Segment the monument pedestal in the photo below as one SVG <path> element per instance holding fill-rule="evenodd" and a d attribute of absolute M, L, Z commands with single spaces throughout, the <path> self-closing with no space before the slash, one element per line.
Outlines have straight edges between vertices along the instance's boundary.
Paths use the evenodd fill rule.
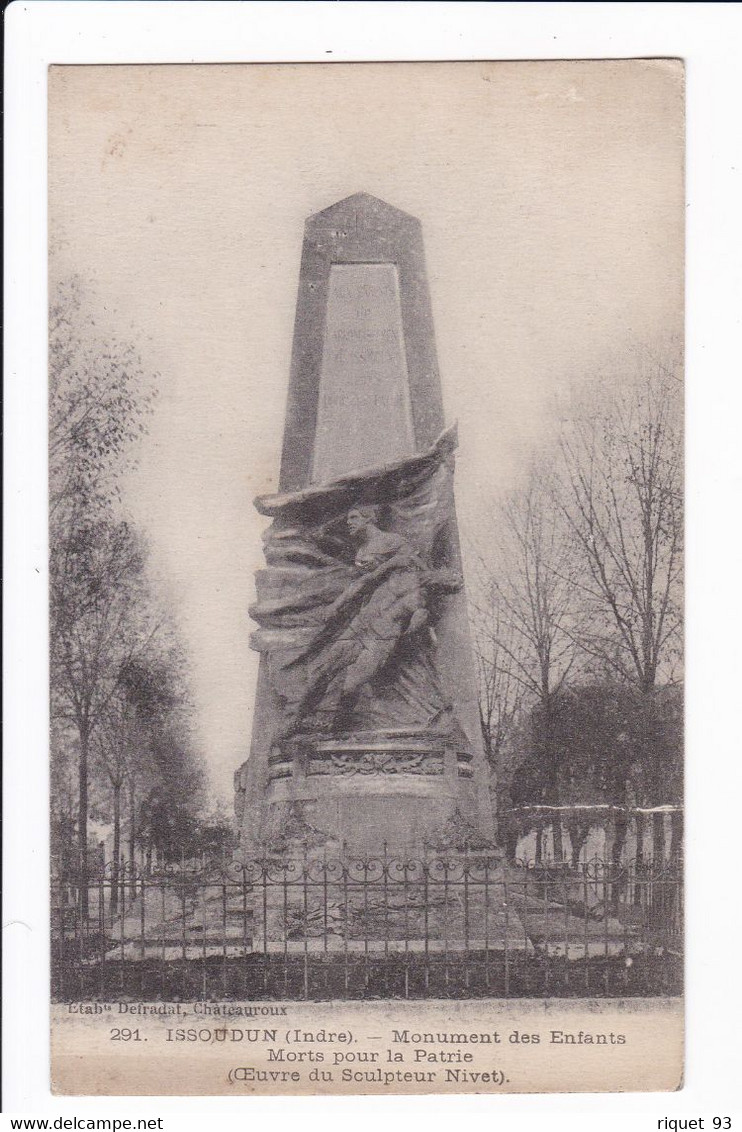
<path fill-rule="evenodd" d="M 330 738 L 299 734 L 273 748 L 269 758 L 262 841 L 269 844 L 293 821 L 305 825 L 307 832 L 345 846 L 352 854 L 378 850 L 384 841 L 397 852 L 418 850 L 423 844 L 441 845 L 476 835 L 476 829 L 468 827 L 464 815 L 476 810 L 471 752 L 453 737 L 431 731 L 402 729 L 341 735 Z"/>

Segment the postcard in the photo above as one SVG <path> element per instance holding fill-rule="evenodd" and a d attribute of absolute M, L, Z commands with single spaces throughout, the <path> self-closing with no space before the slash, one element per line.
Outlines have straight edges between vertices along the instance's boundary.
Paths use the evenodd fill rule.
<path fill-rule="evenodd" d="M 53 66 L 49 73 L 49 422 L 52 1089 L 64 1095 L 215 1095 L 676 1090 L 683 1075 L 683 419 L 684 65 L 674 58 L 587 61 Z"/>

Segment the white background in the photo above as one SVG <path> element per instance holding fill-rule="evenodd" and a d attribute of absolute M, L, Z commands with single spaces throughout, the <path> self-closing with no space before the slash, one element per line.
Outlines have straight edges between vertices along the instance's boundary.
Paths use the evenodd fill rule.
<path fill-rule="evenodd" d="M 737 4 L 285 3 L 14 2 L 6 13 L 6 267 L 5 694 L 4 1111 L 32 1116 L 165 1116 L 165 1128 L 235 1127 L 258 1123 L 367 1128 L 417 1119 L 436 1129 L 463 1118 L 477 1126 L 564 1129 L 657 1128 L 660 1117 L 722 1117 L 741 1120 L 738 1025 L 742 1016 L 740 996 L 739 743 L 741 588 L 740 335 L 742 280 L 740 204 L 742 200 L 742 12 Z M 688 110 L 687 474 L 688 494 L 688 711 L 687 722 L 688 954 L 686 1086 L 672 1095 L 287 1099 L 147 1098 L 51 1098 L 48 1087 L 47 702 L 46 619 L 46 67 L 51 63 L 567 58 L 631 57 L 674 56 L 686 59 Z"/>

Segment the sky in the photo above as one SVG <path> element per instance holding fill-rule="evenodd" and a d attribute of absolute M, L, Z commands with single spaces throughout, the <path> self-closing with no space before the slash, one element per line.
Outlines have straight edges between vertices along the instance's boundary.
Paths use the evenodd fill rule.
<path fill-rule="evenodd" d="M 475 531 L 484 505 L 503 496 L 546 443 L 559 405 L 638 345 L 681 334 L 683 307 L 683 85 L 681 65 L 667 61 L 600 62 L 54 67 L 49 80 L 49 204 L 53 275 L 80 274 L 100 312 L 100 326 L 137 345 L 146 369 L 157 375 L 158 400 L 125 490 L 125 504 L 149 537 L 155 582 L 176 611 L 190 663 L 198 733 L 216 795 L 231 802 L 232 774 L 248 754 L 258 657 L 248 645 L 254 572 L 261 564 L 261 520 L 251 502 L 277 485 L 304 219 L 358 190 L 372 193 L 422 220 L 446 419 L 459 422 L 456 501 L 462 526 Z"/>

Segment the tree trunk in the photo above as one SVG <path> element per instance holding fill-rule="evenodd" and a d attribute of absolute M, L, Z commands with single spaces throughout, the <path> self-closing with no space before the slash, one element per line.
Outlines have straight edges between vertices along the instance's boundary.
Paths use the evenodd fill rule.
<path fill-rule="evenodd" d="M 121 834 L 120 807 L 121 784 L 114 784 L 113 791 L 113 864 L 111 883 L 110 909 L 112 914 L 116 914 L 118 907 L 118 897 L 120 846 Z"/>
<path fill-rule="evenodd" d="M 134 869 L 134 858 L 136 854 L 137 824 L 136 805 L 136 795 L 134 782 L 129 781 L 129 866 Z"/>
<path fill-rule="evenodd" d="M 564 860 L 562 826 L 561 811 L 556 811 L 552 823 L 552 831 L 554 851 L 554 858 L 556 863 L 560 863 Z"/>
<path fill-rule="evenodd" d="M 553 737 L 553 710 L 552 695 L 549 690 L 548 669 L 544 676 L 542 695 L 542 702 L 544 717 L 544 727 L 542 756 L 548 768 L 547 780 L 548 784 L 546 801 L 553 806 L 561 805 L 560 778 Z M 561 811 L 552 811 L 553 816 L 551 824 L 554 859 L 556 863 L 561 863 L 563 859 L 563 843 L 561 819 Z"/>
<path fill-rule="evenodd" d="M 571 844 L 571 862 L 574 869 L 578 868 L 580 856 L 590 831 L 590 823 L 573 818 L 568 821 L 567 826 Z"/>
<path fill-rule="evenodd" d="M 620 869 L 626 843 L 627 831 L 627 815 L 622 810 L 616 810 L 613 817 L 614 829 L 614 836 L 611 848 L 611 864 L 614 869 Z"/>
<path fill-rule="evenodd" d="M 645 832 L 645 814 L 637 809 L 635 814 L 636 830 L 636 852 L 635 857 L 637 872 L 639 872 L 643 869 L 645 862 L 644 844 Z"/>
<path fill-rule="evenodd" d="M 614 837 L 611 852 L 611 873 L 613 880 L 611 888 L 612 904 L 617 907 L 626 888 L 626 871 L 622 866 L 626 843 L 628 826 L 627 815 L 623 810 L 616 810 L 614 816 Z"/>
<path fill-rule="evenodd" d="M 507 859 L 511 861 L 515 861 L 517 854 L 518 844 L 520 837 L 519 824 L 509 815 L 502 820 L 502 829 L 506 852 Z"/>
<path fill-rule="evenodd" d="M 671 820 L 671 830 L 670 857 L 671 861 L 676 862 L 682 856 L 683 846 L 683 812 L 679 810 L 672 813 Z"/>
<path fill-rule="evenodd" d="M 635 814 L 636 834 L 635 875 L 637 882 L 634 889 L 633 902 L 638 905 L 641 903 L 642 886 L 641 882 L 644 875 L 645 867 L 644 841 L 645 829 L 645 814 L 637 809 Z"/>
<path fill-rule="evenodd" d="M 536 834 L 535 847 L 535 862 L 538 866 L 542 863 L 543 855 L 543 836 L 544 830 L 543 825 L 539 822 L 536 826 L 535 830 Z"/>
<path fill-rule="evenodd" d="M 653 823 L 652 827 L 653 833 L 653 863 L 655 870 L 663 866 L 665 855 L 665 813 L 660 811 L 653 814 Z"/>
<path fill-rule="evenodd" d="M 606 866 L 613 860 L 614 844 L 616 832 L 614 817 L 614 810 L 611 804 L 603 819 L 603 832 L 604 836 L 603 851 L 603 862 Z"/>
<path fill-rule="evenodd" d="M 89 902 L 88 885 L 89 881 L 88 850 L 88 758 L 89 736 L 87 726 L 79 726 L 79 733 L 80 742 L 78 808 L 79 894 L 80 913 L 84 926 L 87 922 Z"/>

